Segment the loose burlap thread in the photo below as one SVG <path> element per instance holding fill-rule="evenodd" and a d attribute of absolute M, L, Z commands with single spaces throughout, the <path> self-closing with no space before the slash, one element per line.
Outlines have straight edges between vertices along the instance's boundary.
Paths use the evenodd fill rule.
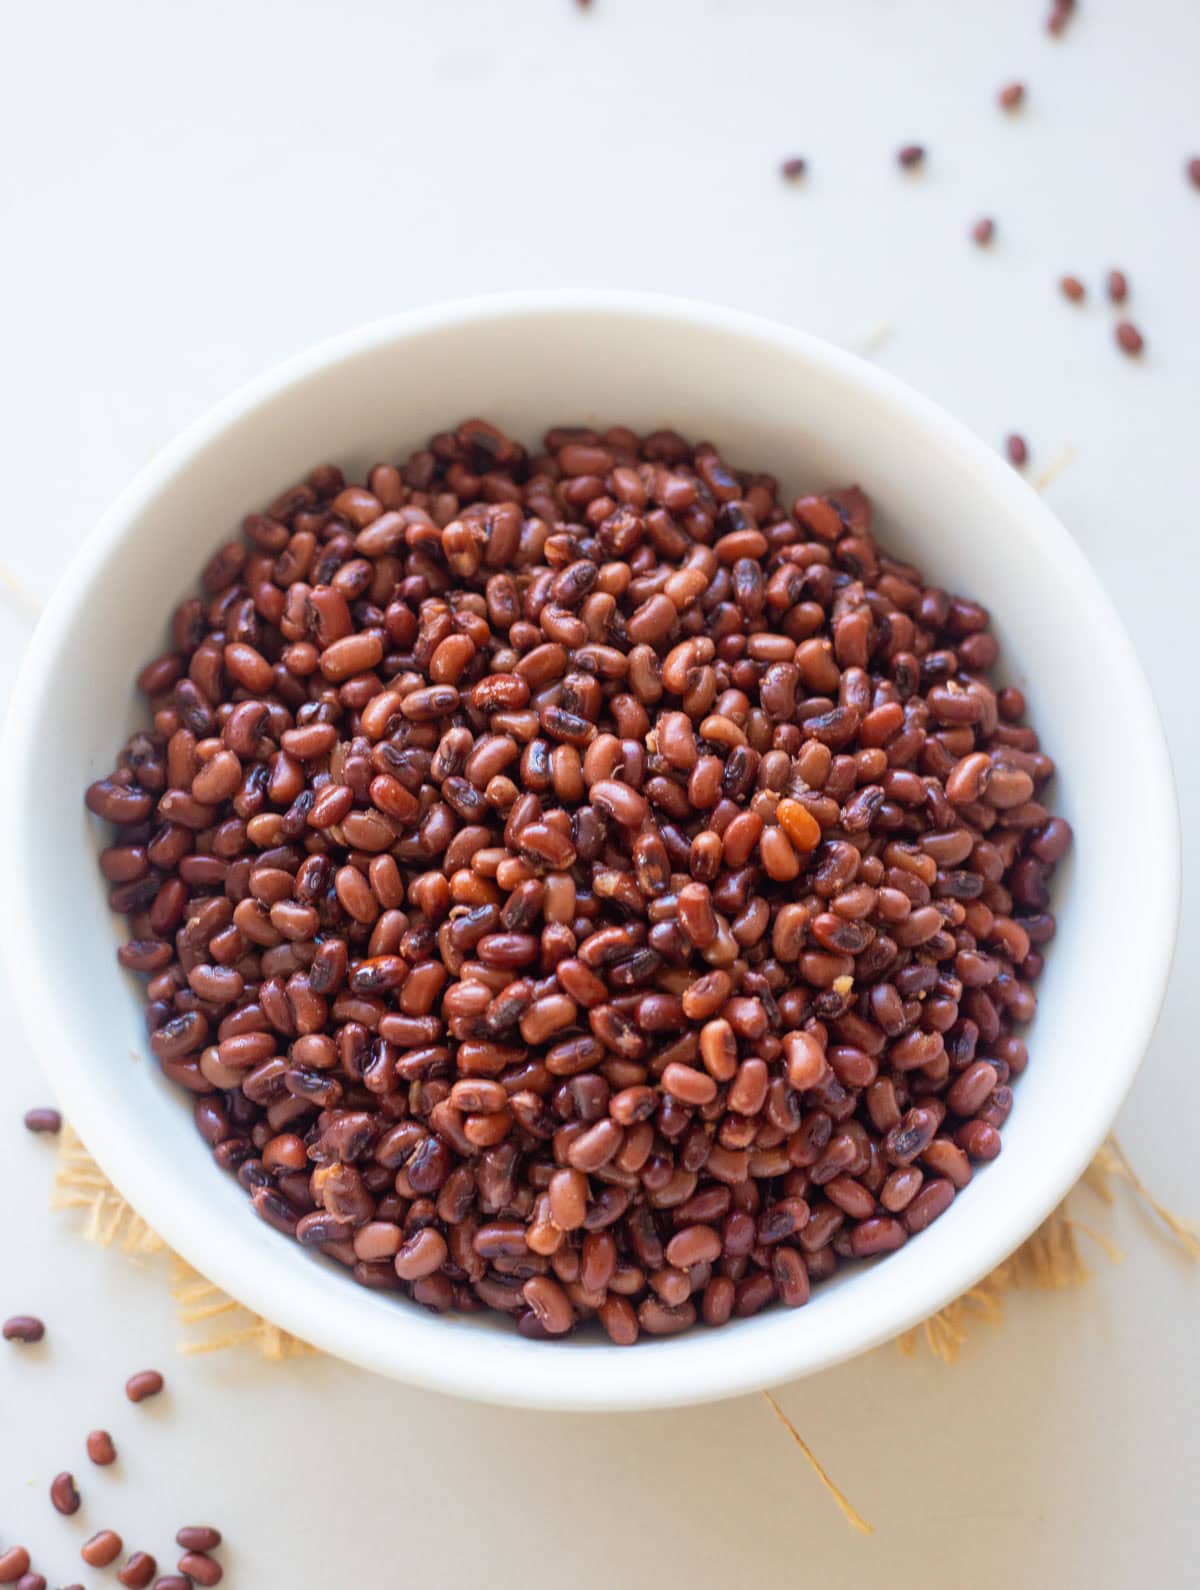
<path fill-rule="evenodd" d="M 1088 1239 L 1110 1262 L 1120 1262 L 1124 1255 L 1104 1233 L 1078 1219 L 1071 1210 L 1081 1189 L 1111 1205 L 1116 1185 L 1126 1188 L 1153 1223 L 1154 1229 L 1188 1259 L 1200 1260 L 1200 1231 L 1168 1210 L 1143 1184 L 1116 1139 L 1107 1139 L 1077 1187 L 1020 1248 L 979 1283 L 918 1326 L 896 1339 L 898 1352 L 910 1358 L 924 1347 L 938 1361 L 953 1365 L 974 1326 L 1000 1322 L 1005 1296 L 1016 1289 L 1061 1290 L 1083 1285 L 1091 1273 L 1081 1252 L 1081 1239 Z M 60 1136 L 51 1200 L 52 1209 L 75 1211 L 81 1218 L 81 1235 L 100 1246 L 117 1248 L 135 1258 L 164 1258 L 181 1329 L 179 1352 L 191 1355 L 251 1346 L 270 1362 L 311 1353 L 316 1349 L 249 1310 L 186 1264 L 117 1192 L 69 1125 Z M 850 1525 L 864 1535 L 874 1532 L 825 1470 L 776 1399 L 764 1391 L 765 1400 Z"/>

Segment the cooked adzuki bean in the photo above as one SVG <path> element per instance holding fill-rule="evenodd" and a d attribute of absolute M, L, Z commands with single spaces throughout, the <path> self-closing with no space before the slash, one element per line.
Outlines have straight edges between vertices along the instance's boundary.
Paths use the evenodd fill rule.
<path fill-rule="evenodd" d="M 89 1433 L 86 1439 L 86 1450 L 91 1461 L 99 1466 L 107 1466 L 115 1462 L 117 1455 L 115 1446 L 109 1433 L 103 1430 L 96 1430 Z"/>
<path fill-rule="evenodd" d="M 196 1127 L 269 1224 L 344 1265 L 362 1286 L 406 1292 L 433 1310 L 500 1310 L 532 1339 L 558 1338 L 593 1318 L 616 1344 L 752 1315 L 774 1299 L 794 1308 L 845 1259 L 892 1251 L 939 1216 L 1001 1142 L 1045 946 L 1054 932 L 1049 883 L 1072 834 L 1044 802 L 1054 767 L 1025 723 L 1022 692 L 989 682 L 999 654 L 984 607 L 941 590 L 875 543 L 868 500 L 856 487 L 781 502 L 775 478 L 736 470 L 673 433 L 558 427 L 531 453 L 479 419 L 440 434 L 402 467 L 378 464 L 361 487 L 326 465 L 245 522 L 171 620 L 172 647 L 139 676 L 151 713 L 86 804 L 117 831 L 100 868 L 130 929 L 120 962 L 146 979 L 149 1042 L 166 1075 L 193 1093 Z"/>
<path fill-rule="evenodd" d="M 56 1510 L 62 1515 L 73 1515 L 81 1506 L 81 1498 L 72 1474 L 65 1471 L 58 1474 L 51 1483 L 49 1490 L 51 1500 Z"/>
<path fill-rule="evenodd" d="M 1076 0 L 1051 0 L 1051 7 L 1046 20 L 1046 30 L 1053 36 L 1062 36 L 1075 12 Z"/>
<path fill-rule="evenodd" d="M 111 1529 L 106 1529 L 98 1532 L 89 1538 L 80 1549 L 80 1555 L 89 1566 L 103 1568 L 112 1564 L 120 1554 L 123 1548 L 123 1543 L 119 1534 Z"/>
<path fill-rule="evenodd" d="M 159 1394 L 164 1388 L 164 1378 L 159 1372 L 151 1370 L 136 1372 L 125 1383 L 126 1396 L 131 1401 L 137 1403 Z"/>
<path fill-rule="evenodd" d="M 62 1129 L 62 1116 L 58 1110 L 47 1107 L 28 1109 L 23 1118 L 23 1123 L 26 1129 L 32 1133 L 57 1135 Z"/>
<path fill-rule="evenodd" d="M 205 1553 L 196 1551 L 187 1551 L 180 1557 L 177 1566 L 182 1574 L 195 1583 L 207 1587 L 216 1586 L 223 1577 L 223 1567 Z"/>
<path fill-rule="evenodd" d="M 134 1551 L 117 1574 L 118 1581 L 129 1590 L 146 1590 L 157 1573 L 157 1562 L 153 1556 L 143 1551 Z"/>
<path fill-rule="evenodd" d="M 40 1318 L 30 1315 L 16 1315 L 5 1320 L 2 1327 L 3 1339 L 31 1345 L 40 1342 L 45 1334 L 45 1324 Z"/>
<path fill-rule="evenodd" d="M 212 1526 L 186 1525 L 180 1527 L 175 1536 L 176 1543 L 186 1551 L 209 1553 L 221 1545 L 222 1539 L 221 1532 Z"/>
<path fill-rule="evenodd" d="M 10 1584 L 18 1582 L 29 1570 L 31 1560 L 28 1550 L 23 1546 L 17 1545 L 0 1552 L 0 1584 Z"/>
<path fill-rule="evenodd" d="M 1118 346 L 1126 355 L 1135 356 L 1140 355 L 1144 348 L 1144 339 L 1141 333 L 1133 323 L 1127 320 L 1120 320 L 1114 328 L 1114 335 Z"/>

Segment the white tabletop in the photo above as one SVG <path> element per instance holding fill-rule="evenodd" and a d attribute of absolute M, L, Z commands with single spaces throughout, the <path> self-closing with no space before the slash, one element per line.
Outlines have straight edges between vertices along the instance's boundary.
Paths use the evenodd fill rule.
<path fill-rule="evenodd" d="M 1186 820 L 1198 815 L 1200 742 L 1190 657 L 1197 571 L 1200 196 L 1183 179 L 1184 158 L 1200 151 L 1200 9 L 1174 0 L 1088 0 L 1063 40 L 1044 35 L 1046 1 L 598 0 L 587 14 L 567 0 L 169 0 L 43 0 L 10 16 L 0 113 L 1 295 L 6 310 L 0 429 L 6 442 L 0 564 L 38 599 L 115 490 L 178 428 L 246 376 L 328 333 L 401 307 L 492 288 L 570 284 L 644 287 L 727 301 L 859 346 L 881 337 L 873 355 L 998 443 L 1013 428 L 1030 438 L 1033 473 L 1077 449 L 1047 494 L 1112 591 L 1151 675 L 1171 739 Z M 230 1536 L 227 1582 L 235 1586 L 485 1584 L 495 1590 L 869 1582 L 994 1590 L 1017 1583 L 1107 1590 L 1195 1583 L 1198 1281 L 1127 1204 L 1079 1209 L 1129 1254 L 1081 1292 L 1016 1297 L 1003 1328 L 982 1327 L 955 1368 L 885 1350 L 780 1392 L 784 1406 L 878 1532 L 867 1541 L 849 1531 L 759 1399 L 654 1416 L 554 1417 L 475 1407 L 380 1381 L 325 1358 L 267 1367 L 246 1353 L 182 1361 L 162 1272 L 86 1246 L 45 1204 L 54 1153 L 18 1123 L 47 1093 L 14 1030 L 8 1036 L 0 1313 L 35 1311 L 51 1326 L 43 1347 L 0 1353 L 0 1546 L 23 1539 L 55 1586 L 79 1577 L 78 1541 L 106 1524 L 163 1557 L 179 1522 L 213 1520 Z M 1157 1036 L 1118 1127 L 1133 1160 L 1168 1203 L 1197 1212 L 1197 874 L 1192 860 L 1175 978 Z M 1117 353 L 1099 283 L 1111 264 L 1127 269 L 1148 353 L 1137 363 Z M 1113 775 L 1128 787 L 1128 828 L 1112 837 L 1113 904 L 1139 880 L 1137 769 L 1125 765 L 1113 723 Z M 0 587 L 0 663 L 7 691 L 30 624 L 18 600 Z M 169 1373 L 169 1395 L 135 1409 L 120 1394 L 127 1373 L 150 1363 Z M 51 1512 L 45 1487 L 62 1467 L 76 1470 L 86 1506 L 67 1522 Z M 95 1471 L 82 1455 L 82 1435 L 102 1423 L 118 1437 L 121 1467 Z M 1006 117 L 994 95 L 1012 77 L 1029 83 L 1027 108 Z M 893 150 L 911 140 L 929 146 L 924 172 L 899 173 Z M 1063 303 L 1054 283 L 1067 270 L 1088 280 L 1086 305 Z M 997 217 L 997 241 L 982 252 L 965 235 L 981 213 Z M 810 159 L 811 176 L 789 188 L 776 168 L 792 152 Z"/>

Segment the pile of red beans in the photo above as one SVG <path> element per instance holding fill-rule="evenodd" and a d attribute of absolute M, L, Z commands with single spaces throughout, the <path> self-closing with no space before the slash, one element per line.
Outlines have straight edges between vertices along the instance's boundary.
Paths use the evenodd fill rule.
<path fill-rule="evenodd" d="M 197 1128 L 266 1222 L 345 1266 L 362 1285 L 405 1292 L 433 1310 L 499 1310 L 531 1337 L 559 1336 L 594 1317 L 617 1344 L 753 1314 L 775 1299 L 794 1307 L 844 1259 L 893 1251 L 932 1222 L 1000 1147 L 1046 942 L 1055 932 L 1047 885 L 1071 832 L 1038 798 L 1054 767 L 1024 719 L 1022 692 L 988 683 L 998 650 L 984 607 L 936 588 L 874 542 L 868 500 L 857 487 L 781 504 L 774 477 L 740 471 L 672 432 L 556 428 L 536 455 L 476 419 L 355 486 L 327 465 L 248 519 L 172 617 L 170 647 L 139 676 L 152 716 L 86 798 L 117 830 L 100 864 L 131 934 L 118 959 L 145 978 L 150 1045 L 167 1076 L 193 1094 Z"/>

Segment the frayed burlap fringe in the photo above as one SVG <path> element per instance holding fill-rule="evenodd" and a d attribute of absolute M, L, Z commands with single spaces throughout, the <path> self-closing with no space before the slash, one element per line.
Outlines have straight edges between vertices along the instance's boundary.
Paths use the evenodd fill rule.
<path fill-rule="evenodd" d="M 951 1365 L 957 1359 L 972 1323 L 1000 1321 L 1005 1293 L 1021 1289 L 1058 1290 L 1081 1286 L 1091 1274 L 1080 1250 L 1080 1236 L 1088 1238 L 1113 1262 L 1122 1262 L 1123 1253 L 1107 1236 L 1067 1213 L 1074 1191 L 1015 1253 L 970 1290 L 924 1323 L 896 1339 L 900 1352 L 911 1357 L 922 1341 L 935 1358 Z M 1200 1234 L 1159 1202 L 1142 1183 L 1116 1139 L 1108 1138 L 1079 1183 L 1106 1203 L 1113 1202 L 1113 1182 L 1127 1185 L 1143 1211 L 1155 1218 L 1155 1229 L 1168 1238 L 1187 1258 L 1200 1259 Z"/>
<path fill-rule="evenodd" d="M 132 1255 L 149 1256 L 166 1252 L 166 1244 L 122 1198 L 92 1158 L 73 1128 L 64 1124 L 59 1138 L 55 1174 L 50 1200 L 51 1210 L 81 1210 L 84 1215 L 82 1234 L 86 1240 L 105 1247 L 115 1246 Z"/>
<path fill-rule="evenodd" d="M 171 1290 L 180 1322 L 189 1335 L 179 1343 L 179 1351 L 188 1355 L 202 1354 L 243 1345 L 252 1345 L 268 1362 L 313 1353 L 316 1349 L 242 1306 L 172 1253 L 171 1258 Z"/>
<path fill-rule="evenodd" d="M 133 1256 L 169 1255 L 172 1293 L 184 1333 L 178 1350 L 191 1355 L 250 1345 L 270 1361 L 315 1351 L 310 1346 L 249 1311 L 182 1261 L 112 1187 L 71 1127 L 63 1127 L 50 1207 L 82 1211 L 84 1238 L 107 1247 L 116 1246 Z M 1069 1197 L 1007 1261 L 958 1299 L 896 1341 L 901 1354 L 912 1357 L 923 1342 L 935 1359 L 954 1364 L 973 1324 L 999 1322 L 1006 1292 L 1020 1289 L 1057 1290 L 1081 1286 L 1091 1274 L 1080 1252 L 1080 1236 L 1088 1238 L 1116 1263 L 1124 1257 L 1111 1239 L 1068 1213 Z M 1200 1232 L 1163 1206 L 1144 1186 L 1115 1138 L 1109 1138 L 1079 1183 L 1108 1204 L 1113 1200 L 1113 1182 L 1125 1183 L 1158 1230 L 1191 1259 L 1200 1259 Z M 874 1531 L 827 1473 L 774 1397 L 764 1390 L 763 1397 L 852 1528 L 869 1535 Z"/>
<path fill-rule="evenodd" d="M 178 1344 L 180 1353 L 194 1355 L 250 1344 L 266 1359 L 274 1361 L 315 1351 L 303 1342 L 242 1306 L 169 1250 L 161 1237 L 127 1204 L 109 1182 L 70 1126 L 64 1126 L 60 1138 L 50 1208 L 82 1211 L 84 1239 L 105 1247 L 116 1247 L 136 1257 L 169 1256 L 171 1291 L 184 1334 Z"/>

